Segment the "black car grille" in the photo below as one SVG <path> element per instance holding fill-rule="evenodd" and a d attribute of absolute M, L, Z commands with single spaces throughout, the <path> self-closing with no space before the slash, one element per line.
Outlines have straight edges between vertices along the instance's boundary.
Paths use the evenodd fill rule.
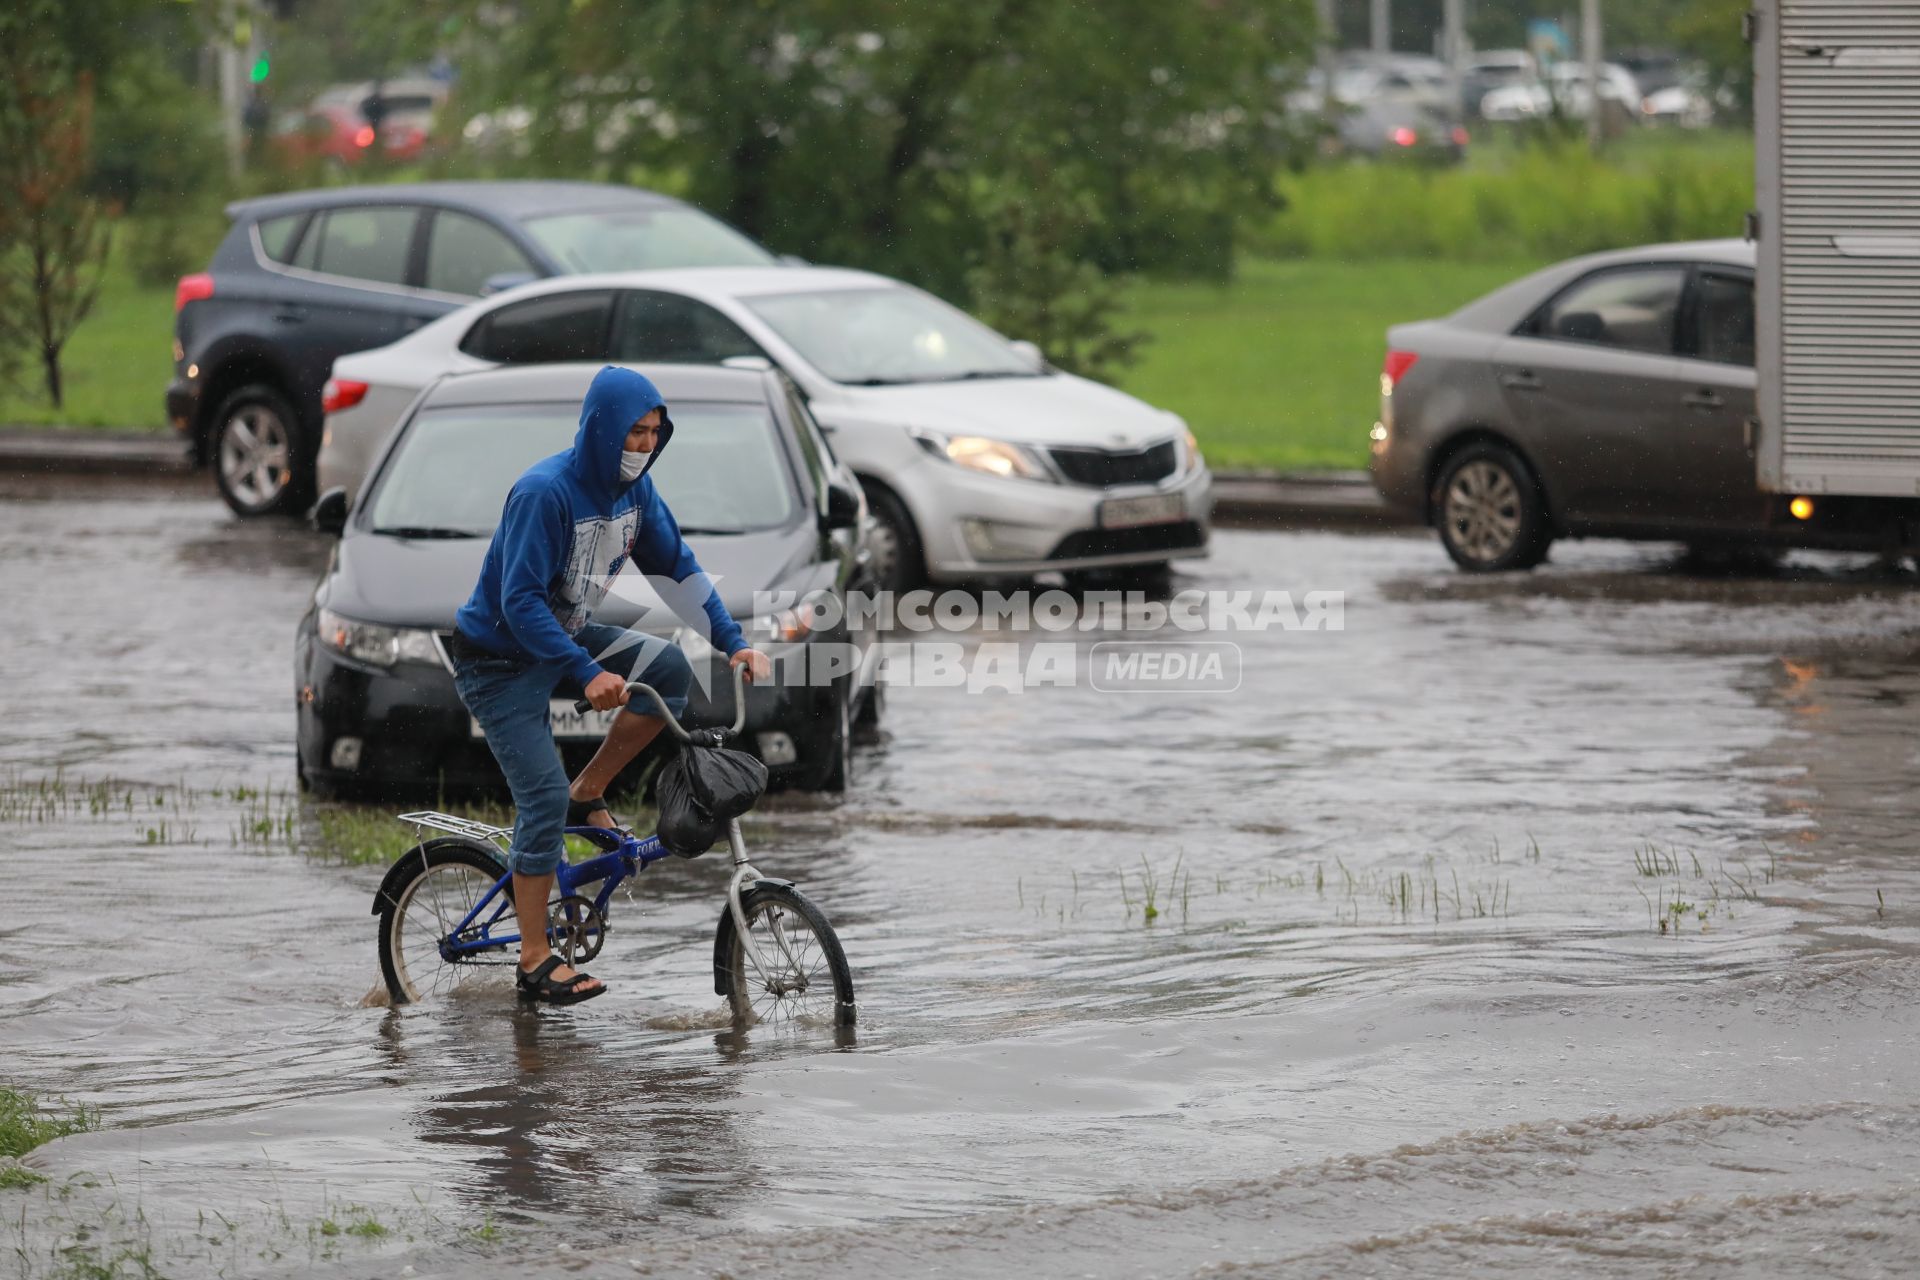
<path fill-rule="evenodd" d="M 1143 450 L 1128 452 L 1113 452 L 1101 449 L 1060 447 L 1051 449 L 1050 454 L 1061 473 L 1071 483 L 1102 488 L 1126 484 L 1156 483 L 1172 475 L 1177 467 L 1176 444 L 1170 440 Z"/>
<path fill-rule="evenodd" d="M 1181 521 L 1162 524 L 1111 530 L 1084 530 L 1068 535 L 1049 554 L 1049 559 L 1062 560 L 1113 555 L 1164 552 L 1197 548 L 1206 544 L 1206 534 L 1199 522 Z"/>

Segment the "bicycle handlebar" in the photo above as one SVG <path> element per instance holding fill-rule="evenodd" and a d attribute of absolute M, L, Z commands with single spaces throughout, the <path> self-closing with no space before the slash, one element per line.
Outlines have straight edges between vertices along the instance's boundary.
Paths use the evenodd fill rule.
<path fill-rule="evenodd" d="M 691 735 L 671 712 L 661 694 L 651 686 L 637 680 L 627 682 L 626 687 L 631 694 L 645 694 L 652 699 L 666 725 L 681 742 L 690 741 Z M 733 667 L 733 679 L 736 714 L 733 723 L 728 730 L 729 734 L 738 734 L 744 725 L 746 714 L 744 691 L 747 674 L 746 663 Z M 584 698 L 574 701 L 575 712 L 583 713 L 593 710 L 591 702 Z"/>

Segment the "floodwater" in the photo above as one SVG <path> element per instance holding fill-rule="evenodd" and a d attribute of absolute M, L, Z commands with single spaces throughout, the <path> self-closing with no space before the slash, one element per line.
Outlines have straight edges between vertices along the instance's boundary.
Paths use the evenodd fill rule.
<path fill-rule="evenodd" d="M 326 549 L 298 528 L 236 524 L 197 490 L 15 493 L 0 505 L 0 599 L 8 602 L 0 722 L 0 1078 L 101 1109 L 101 1128 L 33 1151 L 39 1186 L 0 1191 L 0 1271 L 50 1277 L 85 1264 L 172 1276 L 945 1275 L 962 1276 L 1539 1275 L 1575 1265 L 1603 1275 L 1910 1275 L 1920 1237 L 1920 849 L 1915 846 L 1920 590 L 1853 559 L 1806 556 L 1769 581 L 1676 573 L 1671 548 L 1568 544 L 1537 574 L 1468 580 L 1424 537 L 1222 531 L 1211 559 L 1181 569 L 1180 589 L 1344 591 L 1344 630 L 1239 633 L 1243 679 L 1231 695 L 897 688 L 843 803 L 772 798 L 755 828 L 755 863 L 796 881 L 833 916 L 856 970 L 862 1023 L 852 1041 L 726 1031 L 708 977 L 725 867 L 718 857 L 648 871 L 594 968 L 613 990 L 577 1011 L 521 1011 L 501 984 L 402 1011 L 363 1005 L 377 978 L 371 899 L 381 871 L 302 852 L 323 811 L 293 799 L 291 632 Z"/>

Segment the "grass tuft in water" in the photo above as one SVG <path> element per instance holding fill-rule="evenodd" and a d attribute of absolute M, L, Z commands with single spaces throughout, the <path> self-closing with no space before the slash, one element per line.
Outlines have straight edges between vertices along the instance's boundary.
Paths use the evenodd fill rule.
<path fill-rule="evenodd" d="M 17 1158 L 39 1146 L 62 1137 L 98 1129 L 100 1122 L 99 1110 L 82 1104 L 53 1113 L 48 1112 L 34 1095 L 22 1090 L 0 1087 L 0 1157 Z"/>

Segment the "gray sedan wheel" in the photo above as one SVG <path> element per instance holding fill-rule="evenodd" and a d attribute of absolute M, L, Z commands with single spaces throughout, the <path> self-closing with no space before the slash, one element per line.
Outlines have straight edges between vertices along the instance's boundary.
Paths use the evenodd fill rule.
<path fill-rule="evenodd" d="M 896 593 L 904 592 L 920 585 L 925 580 L 926 570 L 917 529 L 911 516 L 893 493 L 877 484 L 866 484 L 865 493 L 875 522 L 868 539 L 873 577 L 878 588 Z"/>
<path fill-rule="evenodd" d="M 1470 445 L 1448 460 L 1432 495 L 1432 515 L 1447 553 L 1462 568 L 1476 573 L 1531 568 L 1543 560 L 1552 538 L 1540 490 L 1529 468 L 1512 450 L 1490 443 Z"/>
<path fill-rule="evenodd" d="M 301 483 L 298 424 L 293 409 L 278 391 L 262 383 L 240 388 L 223 402 L 215 418 L 211 451 L 217 486 L 223 498 L 238 515 L 252 517 L 291 509 L 299 498 Z"/>

